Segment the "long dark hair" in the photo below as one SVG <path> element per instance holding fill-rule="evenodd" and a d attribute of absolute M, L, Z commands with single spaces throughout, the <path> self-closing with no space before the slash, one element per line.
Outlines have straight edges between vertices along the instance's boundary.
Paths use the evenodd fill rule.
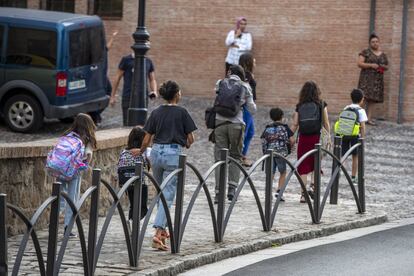
<path fill-rule="evenodd" d="M 78 134 L 84 145 L 90 144 L 93 149 L 96 149 L 96 145 L 97 145 L 95 133 L 96 127 L 92 119 L 88 114 L 80 113 L 75 117 L 75 118 L 73 123 L 69 129 L 65 131 L 64 135 L 66 135 L 70 133 L 70 132 L 74 132 Z"/>
<path fill-rule="evenodd" d="M 135 148 L 140 148 L 142 144 L 145 135 L 145 131 L 140 127 L 138 126 L 132 129 L 129 135 L 126 149 L 129 150 Z"/>
<path fill-rule="evenodd" d="M 250 72 L 248 73 L 253 73 L 254 61 L 253 55 L 250 53 L 245 53 L 241 55 L 239 59 L 239 65 L 244 69 L 245 73 Z"/>
<path fill-rule="evenodd" d="M 319 88 L 315 82 L 313 81 L 307 81 L 303 86 L 300 92 L 298 106 L 302 105 L 304 103 L 310 102 L 314 102 L 318 104 L 321 103 L 320 95 L 321 93 Z"/>

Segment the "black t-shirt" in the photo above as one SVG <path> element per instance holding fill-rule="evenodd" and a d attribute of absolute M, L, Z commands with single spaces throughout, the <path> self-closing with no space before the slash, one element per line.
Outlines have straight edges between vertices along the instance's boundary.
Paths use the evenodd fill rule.
<path fill-rule="evenodd" d="M 130 98 L 131 91 L 133 78 L 134 66 L 134 62 L 135 62 L 134 58 L 131 53 L 130 55 L 124 56 L 121 60 L 118 66 L 120 70 L 124 71 L 123 77 L 124 79 L 123 84 L 122 97 L 125 99 L 129 100 Z M 146 65 L 147 77 L 149 77 L 150 73 L 154 72 L 155 69 L 153 64 L 150 58 L 146 57 L 145 59 Z"/>
<path fill-rule="evenodd" d="M 173 105 L 162 105 L 152 111 L 152 112 L 143 129 L 148 133 L 154 136 L 154 143 L 159 144 L 178 144 L 182 146 L 185 146 L 187 142 L 187 135 L 197 129 L 196 125 L 188 112 L 185 108 L 179 106 Z"/>

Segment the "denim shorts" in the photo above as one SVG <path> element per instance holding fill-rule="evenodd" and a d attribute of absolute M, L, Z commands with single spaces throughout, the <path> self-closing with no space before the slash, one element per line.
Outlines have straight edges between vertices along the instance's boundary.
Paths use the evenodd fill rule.
<path fill-rule="evenodd" d="M 276 173 L 276 168 L 278 169 L 279 173 L 285 173 L 286 171 L 286 160 L 285 160 L 280 157 L 274 157 L 273 160 L 273 173 Z"/>

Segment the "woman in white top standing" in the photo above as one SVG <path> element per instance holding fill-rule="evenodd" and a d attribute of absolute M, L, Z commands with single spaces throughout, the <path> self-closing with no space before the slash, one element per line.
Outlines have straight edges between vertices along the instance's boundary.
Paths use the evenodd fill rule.
<path fill-rule="evenodd" d="M 236 29 L 229 32 L 226 39 L 226 46 L 228 47 L 228 51 L 227 56 L 225 60 L 225 66 L 226 70 L 225 75 L 226 76 L 231 65 L 238 65 L 240 56 L 244 53 L 251 51 L 252 47 L 252 37 L 250 33 L 246 32 L 247 21 L 245 17 L 239 17 L 236 23 Z"/>

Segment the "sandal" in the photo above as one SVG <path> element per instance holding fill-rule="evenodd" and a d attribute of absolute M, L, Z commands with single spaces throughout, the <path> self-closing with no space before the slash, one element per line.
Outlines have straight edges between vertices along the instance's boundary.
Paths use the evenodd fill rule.
<path fill-rule="evenodd" d="M 153 236 L 152 243 L 152 248 L 157 249 L 161 251 L 167 251 L 169 250 L 168 246 L 163 243 L 162 238 L 162 229 L 157 229 L 155 235 Z"/>
<path fill-rule="evenodd" d="M 377 125 L 374 121 L 370 120 L 366 122 L 367 125 L 376 126 Z"/>
<path fill-rule="evenodd" d="M 170 238 L 170 236 L 168 232 L 169 231 L 163 230 L 161 232 L 161 240 L 165 246 L 166 244 L 166 240 Z"/>
<path fill-rule="evenodd" d="M 315 185 L 316 184 L 312 183 L 310 185 L 310 190 L 308 192 L 309 195 L 312 200 L 314 199 L 315 191 Z"/>
<path fill-rule="evenodd" d="M 300 203 L 306 203 L 306 201 L 305 196 L 303 191 L 301 194 Z"/>
<path fill-rule="evenodd" d="M 252 166 L 252 162 L 249 162 L 247 158 L 245 157 L 243 157 L 242 160 L 242 165 L 245 167 L 251 167 Z"/>

